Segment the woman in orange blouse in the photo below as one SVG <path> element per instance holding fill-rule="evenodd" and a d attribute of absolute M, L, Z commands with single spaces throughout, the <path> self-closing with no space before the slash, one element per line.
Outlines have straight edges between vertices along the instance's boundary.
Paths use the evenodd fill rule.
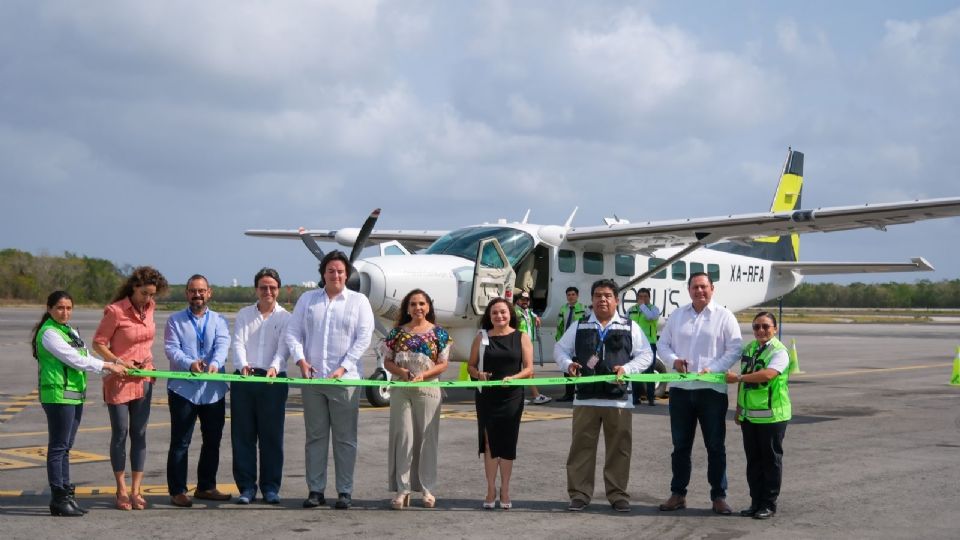
<path fill-rule="evenodd" d="M 103 395 L 108 408 L 112 431 L 110 449 L 111 464 L 116 478 L 116 507 L 121 510 L 144 509 L 147 504 L 141 493 L 146 453 L 146 432 L 154 379 L 129 376 L 112 375 L 103 377 Z M 154 313 L 155 309 L 154 295 L 163 293 L 169 285 L 161 273 L 152 267 L 136 267 L 104 311 L 104 315 L 94 337 L 94 350 L 103 358 L 136 369 L 153 370 L 152 349 L 155 333 Z M 125 480 L 126 442 L 129 434 L 132 492 L 128 492 Z"/>

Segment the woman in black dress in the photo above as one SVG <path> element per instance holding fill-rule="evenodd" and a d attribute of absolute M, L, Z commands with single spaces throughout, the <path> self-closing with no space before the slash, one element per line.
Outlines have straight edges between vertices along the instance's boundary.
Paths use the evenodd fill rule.
<path fill-rule="evenodd" d="M 504 386 L 479 389 L 476 393 L 476 403 L 479 439 L 479 453 L 483 454 L 487 491 L 483 506 L 486 510 L 495 508 L 497 495 L 496 476 L 499 469 L 501 484 L 499 496 L 501 508 L 509 510 L 512 506 L 509 489 L 509 482 L 515 458 L 519 429 L 523 408 L 523 386 Z M 517 331 L 517 318 L 512 304 L 507 299 L 497 298 L 488 304 L 481 322 L 481 331 L 473 342 L 468 363 L 468 373 L 477 380 L 507 380 L 533 377 L 532 359 L 533 351 L 531 340 L 527 334 Z M 483 351 L 482 359 L 480 353 L 481 347 Z"/>

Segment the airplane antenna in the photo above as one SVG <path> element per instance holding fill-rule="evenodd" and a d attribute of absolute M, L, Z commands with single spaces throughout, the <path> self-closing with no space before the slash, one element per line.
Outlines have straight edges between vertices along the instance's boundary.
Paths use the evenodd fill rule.
<path fill-rule="evenodd" d="M 579 207 L 575 207 L 567 220 L 564 225 L 564 228 L 568 229 L 571 225 L 576 213 Z"/>
<path fill-rule="evenodd" d="M 532 210 L 528 208 L 521 222 L 522 224 L 526 224 L 528 223 L 528 219 L 531 211 Z"/>

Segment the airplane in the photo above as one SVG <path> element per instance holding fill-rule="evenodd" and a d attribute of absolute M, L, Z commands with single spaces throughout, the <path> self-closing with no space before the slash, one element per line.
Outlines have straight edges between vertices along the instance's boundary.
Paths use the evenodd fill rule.
<path fill-rule="evenodd" d="M 378 335 L 384 336 L 397 317 L 402 297 L 413 288 L 423 288 L 433 299 L 437 324 L 447 329 L 455 341 L 451 359 L 466 360 L 486 304 L 495 297 L 511 298 L 514 290 L 528 291 L 531 297 L 531 308 L 542 316 L 540 363 L 552 360 L 554 325 L 565 299 L 565 289 L 571 285 L 589 293 L 591 283 L 600 278 L 613 278 L 621 287 L 619 308 L 624 315 L 636 301 L 640 286 L 649 288 L 665 319 L 674 310 L 690 302 L 685 286 L 689 274 L 706 271 L 717 285 L 714 300 L 735 312 L 785 295 L 800 285 L 805 276 L 873 272 L 909 272 L 934 270 L 923 257 L 900 263 L 870 262 L 807 262 L 799 259 L 799 234 L 871 228 L 883 231 L 888 226 L 960 215 L 960 197 L 810 209 L 801 208 L 804 153 L 789 148 L 769 212 L 634 223 L 618 218 L 605 218 L 602 226 L 572 227 L 576 208 L 563 225 L 539 225 L 528 222 L 529 210 L 520 222 L 497 221 L 450 230 L 373 230 L 381 209 L 374 210 L 361 228 L 330 230 L 246 230 L 247 236 L 301 240 L 318 259 L 324 256 L 316 241 L 332 241 L 351 249 L 350 260 L 355 270 L 346 286 L 367 296 L 376 315 Z M 377 406 L 389 403 L 388 387 L 369 387 L 368 400 Z M 378 243 L 380 255 L 358 259 L 362 248 Z M 371 379 L 389 380 L 381 360 Z"/>

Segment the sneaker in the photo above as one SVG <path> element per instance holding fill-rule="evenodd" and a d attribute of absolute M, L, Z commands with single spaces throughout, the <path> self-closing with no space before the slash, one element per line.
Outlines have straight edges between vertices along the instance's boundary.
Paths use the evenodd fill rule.
<path fill-rule="evenodd" d="M 326 504 L 326 501 L 323 493 L 321 492 L 310 491 L 307 498 L 302 503 L 303 508 L 315 508 L 320 506 Z"/>
<path fill-rule="evenodd" d="M 338 498 L 336 502 L 334 507 L 337 509 L 347 509 L 351 508 L 352 504 L 352 499 L 350 494 L 346 493 L 339 493 Z"/>
<path fill-rule="evenodd" d="M 268 492 L 264 494 L 263 499 L 266 504 L 280 504 L 280 498 L 276 492 Z"/>
<path fill-rule="evenodd" d="M 255 498 L 255 493 L 251 491 L 243 491 L 236 500 L 236 504 L 241 505 L 247 505 L 251 503 Z"/>
<path fill-rule="evenodd" d="M 631 511 L 631 507 L 629 502 L 625 499 L 619 499 L 611 504 L 613 509 L 618 512 L 622 512 L 626 513 Z"/>
<path fill-rule="evenodd" d="M 533 405 L 540 405 L 548 403 L 552 401 L 551 397 L 544 394 L 540 394 L 527 402 Z"/>
<path fill-rule="evenodd" d="M 582 511 L 587 507 L 588 503 L 581 499 L 571 499 L 568 507 L 568 511 Z"/>

